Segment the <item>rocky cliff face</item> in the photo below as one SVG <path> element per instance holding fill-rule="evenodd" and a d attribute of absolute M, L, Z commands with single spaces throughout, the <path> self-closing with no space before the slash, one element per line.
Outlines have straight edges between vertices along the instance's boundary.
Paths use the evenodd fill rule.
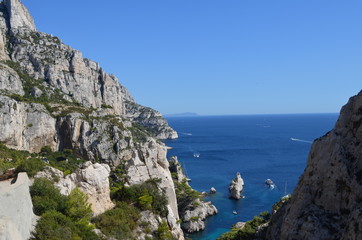
<path fill-rule="evenodd" d="M 167 219 L 175 237 L 183 240 L 183 235 L 179 225 L 175 189 L 168 167 L 165 145 L 155 139 L 177 138 L 177 134 L 157 111 L 137 104 L 125 87 L 119 84 L 118 80 L 115 76 L 105 73 L 98 63 L 88 59 L 83 58 L 81 53 L 62 43 L 59 38 L 43 33 L 37 32 L 32 18 L 26 9 L 19 0 L 5 0 L 0 5 L 0 141 L 12 148 L 38 153 L 43 146 L 50 146 L 54 152 L 66 149 L 73 149 L 75 155 L 91 161 L 98 161 L 114 167 L 123 164 L 127 173 L 126 184 L 132 185 L 154 178 L 161 179 L 159 187 L 166 192 L 169 200 L 169 215 Z"/>
<path fill-rule="evenodd" d="M 290 201 L 284 206 L 273 216 L 267 235 L 267 239 L 361 239 L 362 237 L 362 92 L 351 98 L 347 104 L 342 109 L 338 120 L 333 130 L 315 141 L 312 146 L 309 156 L 307 166 L 294 192 Z"/>

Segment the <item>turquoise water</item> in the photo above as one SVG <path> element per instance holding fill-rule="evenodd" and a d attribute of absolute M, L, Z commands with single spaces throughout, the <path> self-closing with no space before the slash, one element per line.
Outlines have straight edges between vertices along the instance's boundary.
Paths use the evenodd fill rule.
<path fill-rule="evenodd" d="M 191 186 L 198 191 L 208 191 L 212 187 L 216 187 L 217 193 L 206 199 L 212 201 L 219 211 L 218 215 L 209 218 L 206 222 L 206 229 L 200 233 L 189 235 L 192 240 L 212 240 L 229 230 L 232 224 L 239 221 L 246 221 L 263 211 L 271 209 L 272 205 L 287 193 L 292 193 L 305 167 L 312 141 L 332 129 L 339 114 L 300 114 L 298 115 L 266 115 L 244 116 L 217 116 L 168 118 L 169 123 L 179 134 L 179 139 L 165 141 L 166 145 L 174 148 L 168 152 L 169 156 L 176 155 L 186 170 L 188 177 L 192 179 Z M 245 182 L 244 191 L 245 198 L 238 201 L 228 199 L 228 185 L 238 172 L 240 172 Z M 272 179 L 277 186 L 275 189 L 271 190 L 266 187 L 264 181 L 268 178 Z M 195 158 L 193 154 L 200 154 L 200 158 Z M 237 215 L 232 214 L 235 209 Z"/>

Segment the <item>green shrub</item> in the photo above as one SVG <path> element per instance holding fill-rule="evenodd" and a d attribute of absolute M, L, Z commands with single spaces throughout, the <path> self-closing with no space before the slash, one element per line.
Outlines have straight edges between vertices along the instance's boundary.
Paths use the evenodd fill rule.
<path fill-rule="evenodd" d="M 148 209 L 155 213 L 160 215 L 166 217 L 168 213 L 167 207 L 168 201 L 167 197 L 164 192 L 158 189 L 157 184 L 157 180 L 149 180 L 144 183 L 127 187 L 124 186 L 119 188 L 112 195 L 113 199 L 117 201 L 123 201 L 134 205 L 140 209 L 144 210 Z"/>
<path fill-rule="evenodd" d="M 34 180 L 34 184 L 30 188 L 30 193 L 32 197 L 33 202 L 34 214 L 40 215 L 48 211 L 54 210 L 62 213 L 66 213 L 68 197 L 61 194 L 59 190 L 54 186 L 52 182 L 46 179 L 38 178 Z"/>
<path fill-rule="evenodd" d="M 45 164 L 42 160 L 35 158 L 28 158 L 30 159 L 22 160 L 21 162 L 16 168 L 16 172 L 25 172 L 27 173 L 29 177 L 33 177 L 36 173 L 40 171 L 44 168 Z"/>
<path fill-rule="evenodd" d="M 179 212 L 184 212 L 188 206 L 192 203 L 196 208 L 198 204 L 196 200 L 201 198 L 201 197 L 200 193 L 193 189 L 187 184 L 187 180 L 185 179 L 181 182 L 179 182 L 175 181 L 175 189 L 177 200 Z"/>
<path fill-rule="evenodd" d="M 132 230 L 134 230 L 137 226 L 137 221 L 140 216 L 139 210 L 132 206 L 124 202 L 118 202 L 116 208 L 109 210 L 102 214 L 96 217 L 94 221 L 97 228 L 99 228 L 106 236 L 115 238 L 119 240 L 125 240 L 131 239 L 132 234 Z"/>
<path fill-rule="evenodd" d="M 45 155 L 48 154 L 52 153 L 52 150 L 50 146 L 45 146 L 41 148 L 41 154 Z"/>
<path fill-rule="evenodd" d="M 88 196 L 82 192 L 77 188 L 75 188 L 70 194 L 68 198 L 66 212 L 68 217 L 69 216 L 73 220 L 80 223 L 89 223 L 90 220 L 92 215 L 92 211 L 90 206 L 91 205 L 87 203 L 88 197 Z"/>
<path fill-rule="evenodd" d="M 37 240 L 97 240 L 101 239 L 92 231 L 92 227 L 88 224 L 84 224 L 74 223 L 71 218 L 59 212 L 53 210 L 48 212 L 44 213 L 38 222 L 35 230 L 34 239 Z"/>
<path fill-rule="evenodd" d="M 156 232 L 155 237 L 158 240 L 172 240 L 173 238 L 171 232 L 170 232 L 168 224 L 163 220 L 161 224 L 159 226 Z"/>
<path fill-rule="evenodd" d="M 74 225 L 71 219 L 59 212 L 52 210 L 44 213 L 39 221 L 36 226 L 34 237 L 34 239 L 39 240 L 50 240 L 48 239 L 57 240 L 70 240 L 77 236 L 73 233 L 74 229 Z"/>

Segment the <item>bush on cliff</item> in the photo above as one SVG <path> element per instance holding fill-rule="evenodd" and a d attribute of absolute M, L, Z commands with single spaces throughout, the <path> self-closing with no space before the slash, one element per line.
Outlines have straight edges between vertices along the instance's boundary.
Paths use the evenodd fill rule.
<path fill-rule="evenodd" d="M 259 216 L 255 216 L 252 220 L 246 222 L 245 226 L 244 227 L 240 229 L 236 228 L 233 227 L 229 232 L 225 233 L 220 237 L 216 240 L 251 240 L 255 239 L 256 229 L 259 226 L 269 221 L 270 216 L 269 212 L 266 211 L 261 213 L 260 214 Z"/>
<path fill-rule="evenodd" d="M 52 210 L 47 212 L 43 214 L 36 227 L 33 239 L 36 240 L 50 240 L 48 239 L 57 240 L 101 240 L 96 234 L 92 232 L 91 226 L 89 225 L 74 223 L 71 218 L 59 212 Z"/>
<path fill-rule="evenodd" d="M 34 180 L 34 184 L 30 187 L 30 191 L 32 198 L 34 210 L 34 214 L 41 215 L 41 217 L 35 229 L 36 233 L 33 238 L 39 240 L 48 239 L 52 239 L 56 240 L 60 239 L 99 240 L 99 238 L 96 234 L 92 232 L 93 226 L 89 223 L 92 212 L 88 203 L 86 195 L 77 189 L 74 189 L 69 196 L 62 195 L 59 190 L 55 187 L 51 181 L 39 178 Z"/>
<path fill-rule="evenodd" d="M 94 220 L 96 227 L 100 229 L 106 236 L 121 240 L 131 239 L 132 235 L 132 231 L 137 227 L 137 221 L 140 216 L 140 211 L 135 207 L 124 202 L 118 202 L 116 208 L 109 210 L 102 214 L 96 217 Z"/>
<path fill-rule="evenodd" d="M 201 197 L 200 193 L 193 189 L 187 184 L 187 180 L 185 179 L 181 182 L 174 181 L 175 185 L 175 189 L 177 200 L 179 212 L 184 212 L 189 206 L 191 204 L 197 199 L 201 198 Z"/>
<path fill-rule="evenodd" d="M 133 205 L 137 206 L 141 210 L 150 210 L 155 213 L 161 215 L 162 217 L 166 217 L 168 213 L 167 207 L 168 203 L 168 199 L 164 192 L 157 187 L 157 180 L 153 179 L 154 180 L 149 180 L 144 183 L 128 187 L 124 186 L 120 186 L 116 189 L 114 189 L 112 196 L 113 200 L 126 202 Z"/>
<path fill-rule="evenodd" d="M 33 202 L 34 212 L 37 215 L 41 215 L 48 211 L 54 210 L 65 214 L 66 208 L 67 210 L 67 205 L 68 197 L 61 194 L 58 189 L 54 186 L 52 182 L 46 179 L 40 178 L 34 179 L 34 184 L 30 188 L 30 193 L 32 197 Z"/>

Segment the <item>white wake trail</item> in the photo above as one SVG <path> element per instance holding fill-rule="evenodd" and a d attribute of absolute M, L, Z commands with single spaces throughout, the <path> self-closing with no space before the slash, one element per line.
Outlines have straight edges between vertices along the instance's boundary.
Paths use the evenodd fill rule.
<path fill-rule="evenodd" d="M 312 143 L 314 142 L 306 140 L 294 138 L 290 138 L 291 141 L 294 141 L 308 143 Z"/>

